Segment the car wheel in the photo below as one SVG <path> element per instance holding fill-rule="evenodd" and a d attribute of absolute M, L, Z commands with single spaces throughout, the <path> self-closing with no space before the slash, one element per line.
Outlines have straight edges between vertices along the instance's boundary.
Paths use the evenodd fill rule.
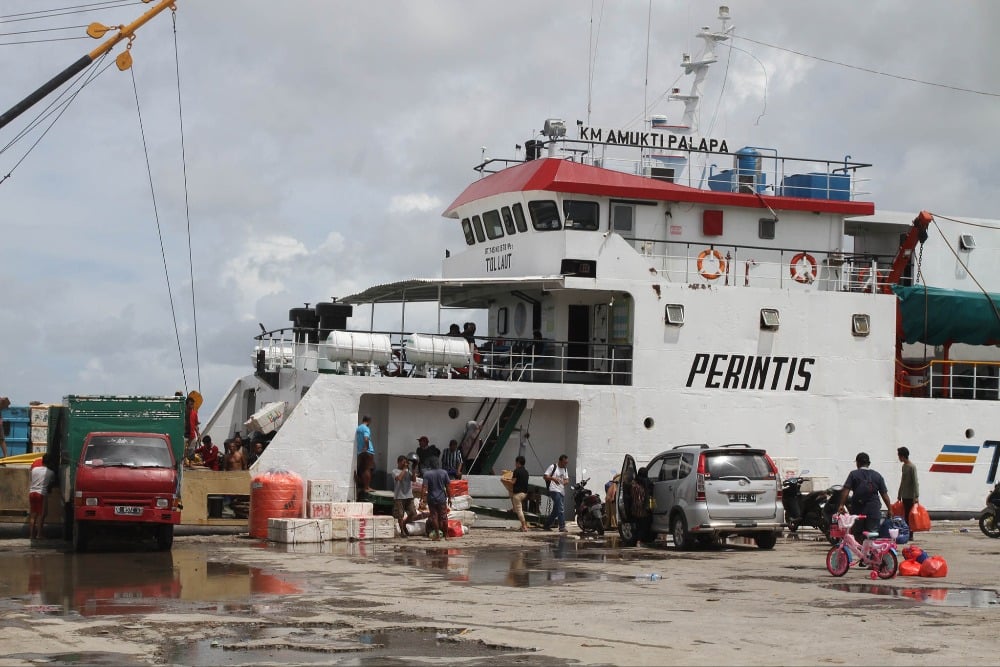
<path fill-rule="evenodd" d="M 755 535 L 755 541 L 759 549 L 766 550 L 773 549 L 776 544 L 778 535 L 776 532 L 763 532 Z"/>
<path fill-rule="evenodd" d="M 633 522 L 621 521 L 618 526 L 620 536 L 625 547 L 635 547 L 638 541 L 638 532 L 637 525 Z"/>
<path fill-rule="evenodd" d="M 693 545 L 693 537 L 688 531 L 686 521 L 682 514 L 678 514 L 674 519 L 672 526 L 672 535 L 674 543 L 674 547 L 679 550 L 689 550 Z"/>

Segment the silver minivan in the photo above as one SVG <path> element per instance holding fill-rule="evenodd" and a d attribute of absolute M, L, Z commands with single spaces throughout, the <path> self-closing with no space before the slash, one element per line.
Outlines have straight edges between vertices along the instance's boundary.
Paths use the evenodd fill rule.
<path fill-rule="evenodd" d="M 619 532 L 626 545 L 631 546 L 640 541 L 651 541 L 658 533 L 670 533 L 676 549 L 688 549 L 697 543 L 708 544 L 731 535 L 752 537 L 760 549 L 772 549 L 781 534 L 784 522 L 780 477 L 776 466 L 764 450 L 740 444 L 711 447 L 703 444 L 679 446 L 655 456 L 644 469 L 647 500 L 638 507 L 633 503 L 632 481 L 639 477 L 634 457 L 625 455 L 616 502 L 619 519 Z"/>

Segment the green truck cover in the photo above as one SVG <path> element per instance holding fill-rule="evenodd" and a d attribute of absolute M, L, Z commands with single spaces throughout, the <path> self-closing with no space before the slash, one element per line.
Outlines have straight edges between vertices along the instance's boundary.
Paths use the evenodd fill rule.
<path fill-rule="evenodd" d="M 185 397 L 95 396 L 66 396 L 63 405 L 50 407 L 49 423 L 50 427 L 50 440 L 58 454 L 60 467 L 60 482 L 65 502 L 70 502 L 75 483 L 76 469 L 80 457 L 82 445 L 87 435 L 93 432 L 129 432 L 165 434 L 169 436 L 175 460 L 179 463 L 183 458 Z"/>
<path fill-rule="evenodd" d="M 949 343 L 963 343 L 973 345 L 990 345 L 1000 343 L 1000 295 L 921 286 L 896 286 L 891 287 L 898 299 L 903 340 L 908 343 L 922 343 L 930 345 L 943 345 Z"/>

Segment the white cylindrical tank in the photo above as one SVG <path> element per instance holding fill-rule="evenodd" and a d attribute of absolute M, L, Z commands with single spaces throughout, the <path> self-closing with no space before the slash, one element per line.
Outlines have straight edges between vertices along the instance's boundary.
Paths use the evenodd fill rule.
<path fill-rule="evenodd" d="M 471 356 L 468 342 L 464 338 L 451 336 L 438 336 L 419 334 L 412 334 L 404 339 L 407 362 L 418 365 L 425 364 L 436 366 L 464 367 L 469 365 Z"/>
<path fill-rule="evenodd" d="M 392 352 L 390 340 L 388 334 L 377 334 L 336 330 L 330 332 L 326 340 L 326 356 L 332 362 L 344 361 L 358 363 L 373 363 L 379 365 L 385 365 L 390 361 Z"/>

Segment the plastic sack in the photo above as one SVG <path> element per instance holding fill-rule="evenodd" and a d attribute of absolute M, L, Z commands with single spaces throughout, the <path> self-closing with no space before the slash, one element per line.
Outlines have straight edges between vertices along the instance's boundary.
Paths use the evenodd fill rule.
<path fill-rule="evenodd" d="M 890 505 L 890 517 L 904 517 L 904 506 L 902 500 L 898 500 Z"/>
<path fill-rule="evenodd" d="M 471 509 L 472 498 L 467 495 L 453 495 L 451 499 L 452 500 L 451 509 L 458 510 L 467 510 Z"/>
<path fill-rule="evenodd" d="M 926 531 L 931 530 L 931 521 L 928 513 L 926 509 L 923 505 L 916 503 L 912 508 L 909 517 L 906 518 L 911 532 Z"/>
<path fill-rule="evenodd" d="M 947 565 L 945 560 L 939 556 L 931 556 L 925 560 L 921 567 L 919 574 L 923 577 L 932 577 L 937 578 L 947 576 Z"/>
<path fill-rule="evenodd" d="M 919 576 L 921 571 L 922 565 L 915 560 L 904 560 L 899 563 L 898 574 L 901 576 Z"/>
<path fill-rule="evenodd" d="M 904 548 L 902 551 L 903 559 L 915 561 L 919 563 L 926 559 L 926 554 L 919 546 L 911 545 Z"/>
<path fill-rule="evenodd" d="M 450 538 L 461 537 L 465 534 L 463 531 L 463 527 L 460 521 L 449 520 L 447 527 L 447 536 Z"/>

